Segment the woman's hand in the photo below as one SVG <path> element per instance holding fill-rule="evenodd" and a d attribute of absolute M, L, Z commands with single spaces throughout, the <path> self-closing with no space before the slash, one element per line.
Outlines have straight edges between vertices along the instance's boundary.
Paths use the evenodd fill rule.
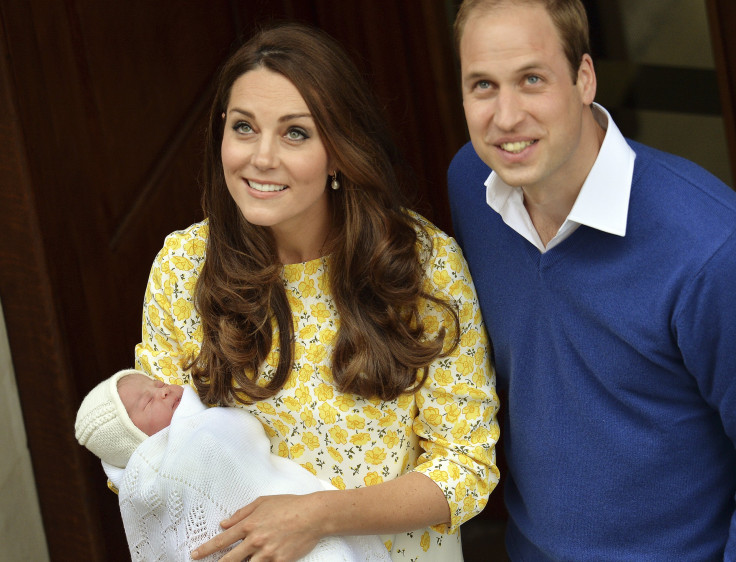
<path fill-rule="evenodd" d="M 269 561 L 293 561 L 305 556 L 312 550 L 324 534 L 321 523 L 319 493 L 305 495 L 287 495 L 263 496 L 239 510 L 221 523 L 224 531 L 192 552 L 192 558 L 196 560 L 229 547 L 238 541 L 243 541 L 222 557 L 221 561 L 241 561 L 247 559 L 252 562 Z"/>

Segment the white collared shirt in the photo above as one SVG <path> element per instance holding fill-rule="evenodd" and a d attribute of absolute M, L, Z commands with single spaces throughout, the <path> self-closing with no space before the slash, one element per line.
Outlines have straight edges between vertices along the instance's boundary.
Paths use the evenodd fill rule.
<path fill-rule="evenodd" d="M 543 253 L 554 247 L 571 235 L 581 224 L 619 236 L 625 236 L 629 198 L 633 174 L 635 155 L 607 111 L 601 106 L 594 103 L 593 110 L 597 121 L 607 130 L 599 153 L 583 185 L 569 214 L 556 234 L 545 247 L 540 238 L 525 207 L 522 187 L 510 187 L 493 171 L 486 181 L 486 202 L 494 210 L 499 213 L 506 224 L 529 241 Z"/>

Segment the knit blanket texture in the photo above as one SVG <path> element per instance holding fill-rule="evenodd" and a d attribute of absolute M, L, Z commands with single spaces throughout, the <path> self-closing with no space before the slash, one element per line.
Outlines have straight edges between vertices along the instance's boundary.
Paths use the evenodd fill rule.
<path fill-rule="evenodd" d="M 260 496 L 280 494 L 304 494 L 334 488 L 291 460 L 271 454 L 269 441 L 260 422 L 249 413 L 237 408 L 206 408 L 191 388 L 187 386 L 169 427 L 148 438 L 135 450 L 124 470 L 103 464 L 108 477 L 119 490 L 119 504 L 132 561 L 190 561 L 190 552 L 222 531 L 219 522 Z M 387 550 L 377 535 L 323 538 L 310 553 L 300 560 L 307 562 L 345 561 L 350 562 L 381 562 L 391 560 Z M 205 559 L 217 561 L 224 553 L 220 552 Z"/>

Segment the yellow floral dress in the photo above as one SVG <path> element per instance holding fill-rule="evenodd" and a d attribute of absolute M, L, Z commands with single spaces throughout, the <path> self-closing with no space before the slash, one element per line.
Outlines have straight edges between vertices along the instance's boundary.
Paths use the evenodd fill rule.
<path fill-rule="evenodd" d="M 485 328 L 465 260 L 454 240 L 425 221 L 432 247 L 425 288 L 459 304 L 461 327 L 460 344 L 450 357 L 438 359 L 429 367 L 429 376 L 420 391 L 388 402 L 339 392 L 332 381 L 331 357 L 339 320 L 327 283 L 327 259 L 283 266 L 283 278 L 294 319 L 296 341 L 293 369 L 283 389 L 271 398 L 243 407 L 259 418 L 269 436 L 273 453 L 292 459 L 339 489 L 374 485 L 414 470 L 431 478 L 445 494 L 451 510 L 451 524 L 382 537 L 394 560 L 448 562 L 462 559 L 459 525 L 481 511 L 498 480 L 494 446 L 500 433 L 496 419 L 498 403 Z M 169 383 L 188 384 L 191 378 L 183 366 L 198 353 L 202 339 L 202 328 L 192 302 L 194 286 L 204 260 L 208 228 L 205 221 L 169 235 L 154 262 L 145 295 L 142 342 L 136 346 L 137 367 Z M 444 317 L 438 309 L 427 303 L 423 312 L 428 332 L 436 334 Z M 258 377 L 271 378 L 278 362 L 278 349 L 272 350 Z"/>

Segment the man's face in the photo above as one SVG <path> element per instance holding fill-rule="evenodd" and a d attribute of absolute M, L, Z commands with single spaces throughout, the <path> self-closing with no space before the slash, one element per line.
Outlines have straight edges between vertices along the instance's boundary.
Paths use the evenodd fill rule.
<path fill-rule="evenodd" d="M 507 5 L 487 11 L 475 11 L 468 20 L 460 43 L 463 100 L 466 117 L 472 143 L 479 156 L 509 185 L 540 191 L 569 188 L 570 181 L 582 184 L 595 158 L 596 148 L 591 161 L 587 138 L 583 143 L 583 116 L 595 94 L 595 77 L 590 56 L 584 56 L 574 85 L 569 64 L 565 56 L 558 33 L 545 9 L 540 5 Z"/>
<path fill-rule="evenodd" d="M 132 422 L 147 435 L 153 435 L 170 424 L 174 412 L 180 402 L 183 392 L 183 387 L 176 385 L 169 385 L 141 374 L 134 373 L 121 378 L 118 383 L 118 393 Z"/>

